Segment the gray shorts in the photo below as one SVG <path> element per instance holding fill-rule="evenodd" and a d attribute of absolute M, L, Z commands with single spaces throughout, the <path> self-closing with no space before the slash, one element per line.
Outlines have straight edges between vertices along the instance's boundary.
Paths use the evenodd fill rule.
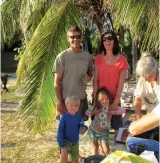
<path fill-rule="evenodd" d="M 109 130 L 106 130 L 106 132 L 99 132 L 95 130 L 92 124 L 89 126 L 88 132 L 89 138 L 93 141 L 98 141 L 106 143 L 110 142 L 109 141 Z"/>
<path fill-rule="evenodd" d="M 80 100 L 80 106 L 79 111 L 82 117 L 86 116 L 85 115 L 85 113 L 88 108 L 88 102 L 86 97 L 84 100 Z"/>

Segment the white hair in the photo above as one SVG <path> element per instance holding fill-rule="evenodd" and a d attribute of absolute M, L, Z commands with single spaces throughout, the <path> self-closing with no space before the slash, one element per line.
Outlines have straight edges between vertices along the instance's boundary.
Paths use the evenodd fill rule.
<path fill-rule="evenodd" d="M 154 57 L 153 57 L 150 55 L 143 55 L 139 61 L 138 61 L 136 69 L 136 73 L 141 76 L 148 76 L 152 74 L 150 73 L 156 72 L 158 68 L 158 64 Z"/>

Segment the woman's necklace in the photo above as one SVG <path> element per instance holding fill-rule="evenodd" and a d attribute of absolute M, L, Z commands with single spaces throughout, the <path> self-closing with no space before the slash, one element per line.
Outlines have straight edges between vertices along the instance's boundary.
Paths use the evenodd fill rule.
<path fill-rule="evenodd" d="M 111 61 L 110 60 L 107 61 L 110 65 Z"/>
<path fill-rule="evenodd" d="M 107 64 L 111 64 L 115 62 L 115 58 L 111 57 L 112 58 L 107 58 L 107 56 L 105 56 L 105 60 Z"/>

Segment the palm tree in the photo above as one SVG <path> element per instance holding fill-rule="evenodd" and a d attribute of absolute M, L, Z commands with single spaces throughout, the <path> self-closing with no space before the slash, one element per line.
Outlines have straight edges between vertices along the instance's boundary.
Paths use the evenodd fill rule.
<path fill-rule="evenodd" d="M 144 51 L 148 51 L 150 52 L 154 55 L 158 56 L 159 42 L 159 36 L 158 32 L 159 28 L 159 21 L 158 12 L 159 14 L 158 0 L 153 1 L 149 0 L 115 0 L 112 7 L 112 11 L 115 10 L 114 15 L 114 20 L 117 24 L 117 26 L 122 25 L 130 30 L 132 38 L 132 69 L 134 73 L 135 71 L 138 56 L 137 54 L 139 50 L 140 52 Z"/>
<path fill-rule="evenodd" d="M 49 122 L 53 121 L 53 115 L 55 108 L 55 94 L 53 84 L 53 78 L 52 67 L 57 54 L 68 47 L 68 44 L 66 38 L 66 32 L 68 28 L 74 25 L 79 25 L 80 23 L 84 25 L 84 28 L 89 27 L 95 24 L 100 32 L 102 32 L 104 27 L 105 15 L 107 15 L 110 20 L 111 24 L 116 31 L 122 25 L 130 29 L 133 39 L 139 41 L 141 50 L 148 50 L 154 52 L 158 52 L 158 0 L 154 0 L 154 4 L 151 0 L 94 0 L 96 1 L 88 0 L 46 0 L 48 1 L 40 0 L 31 0 L 27 1 L 23 0 L 10 0 L 2 5 L 2 43 L 7 43 L 12 39 L 18 30 L 28 42 L 27 47 L 19 63 L 17 71 L 17 85 L 25 92 L 24 97 L 20 105 L 19 110 L 20 115 L 23 119 L 28 128 L 28 129 L 40 132 L 44 130 Z M 82 12 L 86 15 L 87 24 L 83 24 L 82 18 L 81 16 Z"/>
<path fill-rule="evenodd" d="M 52 69 L 55 58 L 57 54 L 68 47 L 68 44 L 66 38 L 66 32 L 68 28 L 72 26 L 77 24 L 80 17 L 80 15 L 76 8 L 74 4 L 69 1 L 64 1 L 66 2 L 62 2 L 54 3 L 49 9 L 45 15 L 36 29 L 30 41 L 29 42 L 24 54 L 20 61 L 17 72 L 17 83 L 21 82 L 25 80 L 23 83 L 23 88 L 26 93 L 22 102 L 20 106 L 20 112 L 26 124 L 29 129 L 37 129 L 39 132 L 43 130 L 47 124 L 53 120 L 54 107 L 55 99 L 55 94 L 53 84 L 53 74 Z"/>
<path fill-rule="evenodd" d="M 1 25 L 1 45 L 7 44 L 9 46 L 14 39 L 15 35 L 20 36 L 18 37 L 25 38 L 27 42 L 32 35 L 43 17 L 51 5 L 51 0 L 42 1 L 36 0 L 35 1 L 31 0 L 26 1 L 24 0 L 8 0 L 3 3 L 1 7 L 2 7 L 2 15 L 1 20 L 2 18 Z"/>
<path fill-rule="evenodd" d="M 158 0 L 155 0 L 154 3 L 150 0 L 134 1 L 129 2 L 128 0 L 123 1 L 119 0 L 121 1 L 116 1 L 118 2 L 117 7 L 119 6 L 119 9 L 121 5 L 123 7 L 117 12 L 116 16 L 116 20 L 118 20 L 123 24 L 127 25 L 134 36 L 134 38 L 139 40 L 140 43 L 141 41 L 141 49 L 143 50 L 147 50 L 153 52 L 157 51 L 158 49 L 158 43 L 159 45 L 158 38 L 159 37 L 157 34 L 159 27 L 158 28 L 159 21 L 158 14 L 159 10 L 158 5 Z M 123 3 L 128 3 L 127 6 L 123 5 Z"/>

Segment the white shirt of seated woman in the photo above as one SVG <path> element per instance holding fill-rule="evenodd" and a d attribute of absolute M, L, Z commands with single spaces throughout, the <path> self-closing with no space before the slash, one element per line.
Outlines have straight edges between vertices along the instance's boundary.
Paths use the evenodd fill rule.
<path fill-rule="evenodd" d="M 139 96 L 139 99 L 141 99 L 141 103 L 144 104 L 144 105 L 148 112 L 151 112 L 160 102 L 160 92 L 159 77 L 159 73 L 158 64 L 155 58 L 151 56 L 145 56 L 140 59 L 137 64 L 136 72 L 140 77 L 137 84 L 134 94 L 135 98 L 135 103 Z"/>

